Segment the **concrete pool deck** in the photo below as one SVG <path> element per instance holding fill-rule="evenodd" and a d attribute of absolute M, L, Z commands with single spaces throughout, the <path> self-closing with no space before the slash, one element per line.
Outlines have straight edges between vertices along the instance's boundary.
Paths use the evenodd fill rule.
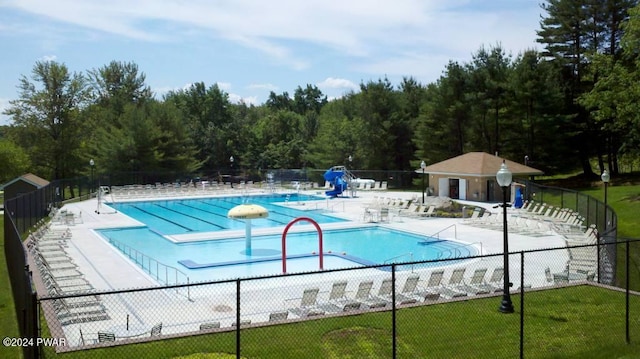
<path fill-rule="evenodd" d="M 73 225 L 53 225 L 70 229 L 72 235 L 68 250 L 78 265 L 79 269 L 97 289 L 104 290 L 153 286 L 158 285 L 118 250 L 109 244 L 93 230 L 98 229 L 143 226 L 143 224 L 102 204 L 99 214 L 95 212 L 98 206 L 96 198 L 81 202 L 66 204 L 63 208 L 81 218 Z M 464 220 L 459 218 L 440 218 L 436 217 L 418 218 L 391 214 L 390 221 L 383 223 L 371 223 L 363 220 L 364 210 L 377 197 L 411 199 L 421 194 L 414 192 L 387 192 L 359 191 L 356 198 L 336 198 L 312 203 L 320 209 L 329 208 L 334 216 L 349 220 L 351 222 L 321 224 L 322 229 L 336 229 L 375 225 L 431 236 L 443 231 L 440 235 L 447 239 L 453 239 L 470 243 L 482 243 L 482 254 L 496 254 L 503 252 L 503 231 L 483 228 L 466 224 Z M 560 247 L 566 245 L 564 237 L 556 233 L 548 232 L 533 236 L 517 233 L 509 233 L 509 251 L 514 252 L 533 249 Z M 172 240 L 179 242 L 220 238 L 244 238 L 245 230 L 232 230 L 202 233 L 167 236 Z M 283 227 L 252 229 L 253 236 L 282 233 Z M 493 212 L 502 211 L 494 208 L 494 203 L 458 201 L 473 206 L 483 207 Z M 297 225 L 295 231 L 307 231 L 312 229 L 311 225 Z M 293 202 L 287 206 L 298 209 L 303 206 Z M 317 209 L 307 204 L 316 201 L 305 201 L 305 206 L 309 209 Z M 455 237 L 452 229 L 455 224 Z M 234 195 L 227 192 L 224 196 Z"/>
<path fill-rule="evenodd" d="M 222 327 L 229 327 L 235 320 L 235 283 L 231 282 L 214 287 L 193 287 L 187 295 L 171 291 L 126 293 L 104 300 L 110 314 L 110 320 L 67 325 L 60 328 L 69 339 L 69 345 L 75 346 L 79 344 L 78 328 L 83 327 L 85 332 L 96 333 L 101 330 L 116 329 L 124 323 L 124 316 L 135 326 L 148 329 L 156 322 L 163 322 L 163 334 L 178 334 L 197 330 L 197 324 L 206 321 L 220 321 Z M 87 281 L 98 291 L 158 287 L 158 282 L 96 233 L 95 229 L 132 227 L 144 225 L 102 203 L 99 208 L 96 198 L 66 205 L 62 209 L 75 215 L 76 220 L 72 225 L 53 223 L 52 228 L 68 228 L 72 234 L 65 249 Z M 410 217 L 391 213 L 390 220 L 384 223 L 371 223 L 365 219 L 365 209 L 380 198 L 400 198 L 406 200 L 420 197 L 422 193 L 414 192 L 359 191 L 356 197 L 335 198 L 316 201 L 291 202 L 283 204 L 298 209 L 326 209 L 333 215 L 351 222 L 320 224 L 323 229 L 378 225 L 428 236 L 437 235 L 441 238 L 469 243 L 481 249 L 481 254 L 501 254 L 503 250 L 503 231 L 469 225 L 468 221 L 460 218 Z M 327 293 L 336 280 L 348 280 L 350 291 L 355 291 L 355 286 L 365 278 L 376 280 L 375 292 L 381 279 L 389 274 L 370 269 L 296 276 L 249 282 L 243 288 L 242 313 L 255 323 L 267 321 L 270 312 L 284 309 L 283 299 L 300 297 L 304 289 L 312 285 Z M 525 250 L 563 247 L 567 243 L 562 235 L 548 230 L 537 233 L 509 233 L 509 252 L 516 252 Z M 527 265 L 528 272 L 539 274 L 527 279 L 526 285 L 547 286 L 544 269 L 549 266 L 554 273 L 563 270 L 568 257 L 567 253 L 545 261 L 533 258 Z M 214 237 L 244 237 L 244 230 L 202 234 L 171 236 L 173 240 L 180 242 L 207 239 Z M 476 268 L 487 267 L 490 271 L 501 265 L 502 256 L 468 262 L 467 278 Z M 466 205 L 483 207 L 493 212 L 502 212 L 491 203 L 458 201 Z M 283 227 L 254 230 L 253 235 L 282 233 Z M 433 267 L 424 269 L 422 280 L 426 280 Z M 513 255 L 511 266 L 514 271 L 520 264 Z M 177 310 L 178 306 L 189 306 L 189 313 Z M 515 288 L 520 287 L 519 278 L 511 278 Z M 404 275 L 398 275 L 398 285 L 405 280 Z M 318 194 L 317 190 L 300 192 L 304 194 Z M 307 230 L 309 226 L 301 225 L 297 230 Z M 449 280 L 449 269 L 442 283 Z M 232 191 L 219 196 L 236 195 Z M 135 200 L 152 200 L 155 198 L 141 198 Z M 198 198 L 191 196 L 170 198 Z M 244 192 L 237 195 L 251 195 Z"/>

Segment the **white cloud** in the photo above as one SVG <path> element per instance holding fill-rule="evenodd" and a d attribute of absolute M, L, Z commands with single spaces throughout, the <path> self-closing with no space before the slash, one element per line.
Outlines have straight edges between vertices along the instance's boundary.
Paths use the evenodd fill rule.
<path fill-rule="evenodd" d="M 55 61 L 56 61 L 57 57 L 56 55 L 46 55 L 42 57 L 41 60 L 46 62 Z"/>
<path fill-rule="evenodd" d="M 232 93 L 230 93 L 229 96 L 229 102 L 237 104 L 243 102 L 248 105 L 258 105 L 258 100 L 256 96 L 252 96 L 244 97 L 240 95 Z"/>
<path fill-rule="evenodd" d="M 216 82 L 217 85 L 219 89 L 224 90 L 225 92 L 229 90 L 232 86 L 231 83 L 227 82 Z"/>
<path fill-rule="evenodd" d="M 278 87 L 270 83 L 259 84 L 255 83 L 257 84 L 251 84 L 247 86 L 248 89 L 257 90 L 265 90 L 274 91 L 278 90 Z"/>
<path fill-rule="evenodd" d="M 469 48 L 477 48 L 481 41 L 499 41 L 504 36 L 523 41 L 520 31 L 505 34 L 505 22 L 522 23 L 522 15 L 517 12 L 506 13 L 499 7 L 479 12 L 477 3 L 465 1 L 411 0 L 383 1 L 357 0 L 346 1 L 340 0 L 277 0 L 266 2 L 242 0 L 224 2 L 167 0 L 160 2 L 152 0 L 115 0 L 108 2 L 93 0 L 78 1 L 70 0 L 24 0 L 11 2 L 7 5 L 60 22 L 130 38 L 152 41 L 178 41 L 177 36 L 206 33 L 211 39 L 225 39 L 266 54 L 267 58 L 298 71 L 312 67 L 312 60 L 304 50 L 296 51 L 296 45 L 302 43 L 357 57 L 397 55 L 397 49 L 431 46 L 470 53 Z"/>
<path fill-rule="evenodd" d="M 356 90 L 360 87 L 351 81 L 346 79 L 329 77 L 321 82 L 317 83 L 317 86 L 321 89 L 351 89 Z"/>

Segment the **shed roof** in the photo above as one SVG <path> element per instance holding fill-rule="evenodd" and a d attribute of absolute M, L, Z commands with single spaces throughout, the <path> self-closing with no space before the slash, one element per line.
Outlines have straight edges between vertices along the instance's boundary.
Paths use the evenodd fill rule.
<path fill-rule="evenodd" d="M 5 188 L 10 185 L 19 181 L 23 181 L 28 183 L 32 185 L 36 188 L 41 188 L 49 184 L 49 181 L 46 180 L 35 175 L 31 173 L 27 173 L 5 184 L 4 185 Z"/>
<path fill-rule="evenodd" d="M 483 152 L 470 152 L 465 154 L 443 161 L 425 167 L 424 173 L 434 174 L 463 176 L 480 177 L 494 177 L 499 169 L 504 159 L 510 171 L 515 175 L 541 175 L 545 173 L 534 168 L 496 156 Z M 420 168 L 415 171 L 422 174 L 423 170 Z"/>

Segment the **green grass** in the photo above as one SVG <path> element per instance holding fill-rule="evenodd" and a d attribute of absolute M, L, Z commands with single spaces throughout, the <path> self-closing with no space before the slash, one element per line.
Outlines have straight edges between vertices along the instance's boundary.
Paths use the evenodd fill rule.
<path fill-rule="evenodd" d="M 525 357 L 530 358 L 640 358 L 640 297 L 631 297 L 631 344 L 625 344 L 624 313 L 624 294 L 596 287 L 582 286 L 576 287 L 527 293 L 525 299 Z M 498 312 L 499 297 L 409 308 L 398 311 L 397 341 L 399 358 L 469 358 L 473 357 L 508 358 L 518 357 L 519 314 L 506 315 Z M 383 312 L 242 330 L 242 355 L 246 358 L 391 358 L 391 312 Z M 226 332 L 146 343 L 60 354 L 55 354 L 52 348 L 45 348 L 45 358 L 111 358 L 132 357 L 175 358 L 189 356 L 188 358 L 224 358 L 223 354 L 235 352 L 235 332 Z M 619 236 L 640 238 L 640 230 L 635 219 L 640 211 L 640 186 L 609 186 L 608 202 L 618 214 Z M 0 327 L 5 336 L 17 336 L 17 327 L 7 275 L 5 261 L 0 266 Z M 632 255 L 632 287 L 640 285 L 640 250 L 633 250 Z M 0 357 L 9 358 L 19 357 L 20 350 L 2 347 Z M 597 198 L 603 196 L 602 187 L 583 191 Z M 519 296 L 514 296 L 514 306 L 519 309 Z"/>
<path fill-rule="evenodd" d="M 525 322 L 525 358 L 640 358 L 640 316 L 633 315 L 631 321 L 632 344 L 625 344 L 624 314 L 624 293 L 588 286 L 567 288 L 526 293 Z M 513 358 L 519 356 L 519 313 L 506 315 L 498 312 L 500 296 L 459 302 L 402 309 L 398 313 L 398 358 Z M 291 324 L 242 330 L 242 355 L 247 358 L 391 358 L 391 312 L 379 312 L 352 316 L 315 320 Z M 69 353 L 58 356 L 65 358 L 141 357 L 168 358 L 195 353 L 231 353 L 235 347 L 235 332 L 228 332 L 148 343 Z M 631 305 L 636 314 L 640 309 L 640 297 L 632 297 Z M 513 296 L 515 308 L 520 308 L 519 296 Z M 46 358 L 57 357 L 49 349 Z"/>

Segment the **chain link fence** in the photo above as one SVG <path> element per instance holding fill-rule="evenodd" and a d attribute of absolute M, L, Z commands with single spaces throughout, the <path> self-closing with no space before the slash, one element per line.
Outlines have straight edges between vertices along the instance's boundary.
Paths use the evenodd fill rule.
<path fill-rule="evenodd" d="M 290 358 L 329 357 L 413 358 L 418 357 L 511 357 L 539 351 L 539 347 L 525 345 L 551 330 L 579 330 L 570 342 L 549 344 L 549 354 L 580 345 L 587 338 L 599 338 L 600 332 L 581 332 L 572 306 L 578 299 L 594 302 L 591 314 L 608 317 L 611 328 L 597 328 L 606 334 L 617 333 L 627 341 L 638 329 L 639 305 L 637 293 L 628 291 L 617 292 L 600 284 L 615 284 L 618 252 L 625 253 L 640 249 L 637 241 L 616 242 L 617 218 L 611 208 L 592 198 L 573 191 L 544 187 L 528 182 L 527 194 L 538 201 L 575 210 L 598 229 L 596 241 L 578 242 L 567 236 L 569 247 L 513 253 L 509 257 L 511 294 L 517 315 L 499 315 L 497 308 L 503 294 L 505 269 L 502 255 L 483 256 L 354 268 L 350 269 L 207 283 L 187 283 L 178 279 L 160 281 L 164 286 L 104 292 L 95 291 L 65 254 L 64 238 L 37 249 L 22 237 L 46 220 L 51 208 L 58 205 L 74 181 L 55 182 L 39 190 L 5 202 L 5 251 L 21 334 L 25 338 L 49 338 L 50 342 L 23 348 L 24 357 L 52 356 L 56 352 L 82 353 L 85 349 L 100 357 L 171 357 L 202 352 L 233 353 L 231 357 L 286 357 Z M 638 266 L 621 256 L 627 274 L 638 271 Z M 500 345 L 487 348 L 498 337 Z M 553 313 L 549 314 L 549 302 L 553 304 Z M 523 313 L 532 313 L 525 322 Z"/>
<path fill-rule="evenodd" d="M 590 315 L 607 318 L 608 328 L 596 329 L 621 337 L 640 331 L 640 298 L 637 293 L 621 291 L 598 285 L 595 271 L 567 270 L 566 263 L 576 253 L 592 253 L 591 257 L 584 257 L 595 269 L 597 244 L 592 243 L 579 246 L 513 253 L 509 254 L 510 294 L 516 313 L 507 315 L 498 312 L 499 303 L 505 301 L 503 255 L 480 256 L 265 277 L 114 291 L 74 293 L 87 285 L 80 276 L 59 276 L 64 269 L 43 269 L 44 276 L 34 275 L 41 296 L 38 300 L 52 340 L 58 340 L 58 352 L 102 349 L 103 357 L 129 357 L 138 350 L 128 344 L 170 339 L 167 344 L 139 354 L 141 358 L 202 352 L 231 354 L 246 358 L 263 357 L 307 358 L 312 357 L 357 357 L 388 358 L 445 357 L 512 358 L 542 350 L 552 355 L 556 349 L 579 347 L 585 339 L 601 336 L 592 329 L 575 327 L 582 321 L 588 322 Z M 568 342 L 557 343 L 558 347 L 538 348 L 535 338 L 554 331 Z M 592 312 L 576 313 L 573 307 L 581 302 L 594 307 Z M 487 344 L 497 337 L 503 342 L 487 349 Z M 638 241 L 617 244 L 640 248 Z M 550 303 L 535 298 L 542 295 L 550 299 L 553 310 L 549 310 Z M 630 296 L 629 307 L 623 305 L 625 296 Z M 575 339 L 566 331 L 578 333 Z"/>

